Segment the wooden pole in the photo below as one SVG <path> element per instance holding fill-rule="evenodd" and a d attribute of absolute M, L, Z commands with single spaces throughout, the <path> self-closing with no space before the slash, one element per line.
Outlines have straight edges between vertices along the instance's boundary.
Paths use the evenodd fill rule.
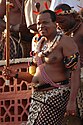
<path fill-rule="evenodd" d="M 6 66 L 9 67 L 10 63 L 9 65 L 10 53 L 10 0 L 6 0 L 6 19 L 7 17 L 6 26 Z M 9 78 L 7 78 L 6 83 L 8 86 L 9 84 L 9 80 L 10 82 Z"/>

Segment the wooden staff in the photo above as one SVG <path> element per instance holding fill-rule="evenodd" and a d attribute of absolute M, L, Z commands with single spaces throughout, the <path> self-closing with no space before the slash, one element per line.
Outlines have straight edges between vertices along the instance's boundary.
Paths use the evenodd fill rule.
<path fill-rule="evenodd" d="M 6 19 L 7 17 L 6 26 L 6 66 L 9 67 L 10 63 L 9 65 L 10 53 L 10 16 L 9 18 L 10 14 L 10 0 L 6 0 Z M 9 78 L 7 78 L 6 83 L 8 86 L 10 82 Z"/>

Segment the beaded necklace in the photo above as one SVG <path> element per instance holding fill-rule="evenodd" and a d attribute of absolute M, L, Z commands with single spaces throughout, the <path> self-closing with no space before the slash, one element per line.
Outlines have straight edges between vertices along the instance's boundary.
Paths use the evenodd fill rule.
<path fill-rule="evenodd" d="M 48 56 L 50 54 L 60 41 L 59 41 L 62 35 L 63 34 L 57 33 L 57 34 L 53 40 L 52 39 L 52 44 L 48 47 L 44 48 L 46 47 L 41 47 L 44 45 L 41 45 L 45 42 L 46 38 L 44 37 L 42 37 L 38 43 L 37 48 L 37 52 L 38 54 L 36 62 L 37 60 L 37 66 L 39 66 L 42 78 L 42 79 L 44 82 L 44 84 L 49 84 L 54 87 L 56 88 L 61 86 L 59 84 L 55 84 L 55 82 L 53 82 L 46 72 L 44 67 L 45 66 L 40 64 L 43 64 L 42 59 L 41 57 L 44 56 Z"/>
<path fill-rule="evenodd" d="M 39 57 L 47 57 L 54 49 L 57 45 L 59 43 L 60 38 L 61 38 L 62 34 L 59 33 L 56 34 L 55 38 L 51 41 L 51 43 L 49 47 L 46 44 L 43 46 L 43 44 L 45 42 L 45 38 L 44 37 L 41 38 L 40 41 L 38 42 L 37 49 L 38 51 L 37 52 L 38 52 L 38 55 Z M 43 47 L 42 46 L 43 46 Z"/>

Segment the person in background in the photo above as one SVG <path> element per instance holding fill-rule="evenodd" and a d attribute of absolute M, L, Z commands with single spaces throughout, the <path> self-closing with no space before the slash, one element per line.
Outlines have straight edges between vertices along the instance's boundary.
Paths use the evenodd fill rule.
<path fill-rule="evenodd" d="M 55 7 L 59 4 L 67 4 L 73 8 L 78 12 L 80 10 L 80 6 L 82 9 L 83 5 L 83 1 L 81 0 L 51 0 L 50 10 L 53 10 L 54 12 Z"/>
<path fill-rule="evenodd" d="M 81 71 L 81 85 L 80 89 L 78 93 L 77 100 L 78 107 L 80 116 L 82 120 L 82 124 L 83 122 L 83 19 L 81 18 L 80 17 L 78 13 L 68 5 L 66 4 L 60 4 L 56 6 L 55 11 L 57 15 L 57 17 L 56 21 L 61 29 L 63 30 L 65 34 L 71 37 L 76 43 L 78 47 L 80 55 L 80 59 Z M 68 45 L 69 45 L 68 41 L 66 41 Z"/>
<path fill-rule="evenodd" d="M 37 22 L 37 28 L 38 32 L 41 36 L 33 53 L 34 57 L 33 56 L 33 61 L 36 65 L 37 62 L 37 66 L 35 74 L 32 76 L 31 74 L 27 73 L 28 74 L 24 73 L 23 74 L 19 72 L 18 73 L 9 68 L 5 67 L 3 70 L 3 76 L 5 77 L 7 76 L 21 78 L 25 79 L 29 82 L 31 82 L 32 86 L 31 106 L 29 112 L 28 118 L 27 125 L 49 125 L 47 124 L 54 125 L 62 125 L 63 119 L 66 111 L 66 115 L 75 115 L 76 113 L 76 99 L 79 87 L 80 79 L 80 61 L 78 48 L 76 44 L 73 40 L 73 39 L 63 34 L 58 33 L 56 29 L 56 13 L 50 10 L 47 10 L 43 11 L 38 14 L 36 24 Z M 71 81 L 70 77 L 71 75 L 75 76 L 73 78 L 74 82 Z M 67 42 L 68 40 L 69 44 Z"/>
<path fill-rule="evenodd" d="M 26 0 L 25 9 L 25 14 L 27 27 L 30 28 L 31 33 L 32 32 L 37 32 L 37 29 L 35 24 L 36 22 L 37 12 L 44 10 L 45 10 L 50 7 L 51 0 Z M 47 7 L 47 8 L 46 9 L 46 7 Z"/>
<path fill-rule="evenodd" d="M 30 32 L 26 25 L 24 10 L 23 11 L 24 7 L 24 3 L 23 2 L 25 1 L 19 0 L 10 0 L 10 20 L 9 18 L 10 22 L 10 56 L 11 60 L 13 58 L 18 58 L 25 57 L 29 56 L 30 48 L 31 50 L 31 45 L 32 37 L 35 35 L 31 33 Z M 6 27 L 6 21 L 4 17 L 6 14 L 6 0 L 1 0 L 0 3 L 0 60 L 3 59 L 5 59 L 5 53 L 4 55 L 5 51 L 4 51 L 5 49 L 5 36 L 6 36 L 4 31 Z"/>

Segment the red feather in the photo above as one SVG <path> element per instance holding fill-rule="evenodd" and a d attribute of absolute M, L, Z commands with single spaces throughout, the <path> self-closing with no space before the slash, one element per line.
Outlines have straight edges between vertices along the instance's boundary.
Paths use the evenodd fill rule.
<path fill-rule="evenodd" d="M 49 8 L 46 1 L 45 3 L 44 1 L 44 5 L 47 10 L 49 10 Z"/>
<path fill-rule="evenodd" d="M 33 13 L 37 15 L 40 13 L 38 12 L 34 10 L 33 9 Z"/>
<path fill-rule="evenodd" d="M 61 9 L 57 10 L 56 9 L 55 13 L 58 14 L 64 11 Z"/>

